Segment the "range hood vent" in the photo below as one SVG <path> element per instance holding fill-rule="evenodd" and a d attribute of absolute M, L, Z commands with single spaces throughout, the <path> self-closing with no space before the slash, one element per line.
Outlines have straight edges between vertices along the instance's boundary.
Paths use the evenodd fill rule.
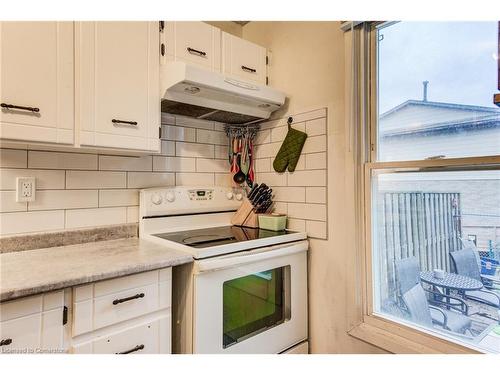
<path fill-rule="evenodd" d="M 209 120 L 229 124 L 245 124 L 258 122 L 269 118 L 270 114 L 281 107 L 286 99 L 284 93 L 263 85 L 259 85 L 235 79 L 181 62 L 168 62 L 162 68 L 161 74 L 163 98 L 161 108 L 163 112 Z"/>

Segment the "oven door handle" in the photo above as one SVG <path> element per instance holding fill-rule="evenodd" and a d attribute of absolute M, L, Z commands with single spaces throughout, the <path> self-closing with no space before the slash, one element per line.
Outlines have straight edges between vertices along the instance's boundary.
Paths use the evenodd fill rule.
<path fill-rule="evenodd" d="M 283 244 L 276 246 L 262 248 L 247 252 L 234 254 L 226 256 L 203 260 L 195 262 L 195 273 L 201 273 L 230 268 L 244 264 L 253 263 L 269 259 L 294 254 L 308 250 L 309 246 L 308 241 L 304 240 L 299 242 Z"/>

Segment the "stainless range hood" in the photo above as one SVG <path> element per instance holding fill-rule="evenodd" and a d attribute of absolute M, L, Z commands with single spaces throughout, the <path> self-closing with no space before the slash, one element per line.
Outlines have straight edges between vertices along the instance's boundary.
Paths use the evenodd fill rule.
<path fill-rule="evenodd" d="M 162 66 L 161 75 L 161 86 L 163 95 L 161 108 L 163 112 L 232 124 L 244 124 L 256 122 L 268 119 L 272 112 L 280 108 L 285 103 L 285 94 L 268 86 L 256 84 L 228 77 L 220 73 L 213 72 L 181 62 L 169 62 Z"/>

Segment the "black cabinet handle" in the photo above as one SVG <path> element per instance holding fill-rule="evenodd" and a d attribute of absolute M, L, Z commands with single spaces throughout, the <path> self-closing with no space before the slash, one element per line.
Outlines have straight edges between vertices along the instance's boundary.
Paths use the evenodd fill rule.
<path fill-rule="evenodd" d="M 11 344 L 12 343 L 12 339 L 10 338 L 6 339 L 4 339 L 0 341 L 0 346 L 6 346 Z"/>
<path fill-rule="evenodd" d="M 123 124 L 132 125 L 136 126 L 138 123 L 134 121 L 126 121 L 122 120 L 112 119 L 112 123 L 117 124 Z"/>
<path fill-rule="evenodd" d="M 131 349 L 121 352 L 115 353 L 118 354 L 128 354 L 144 349 L 145 346 L 142 344 L 140 345 L 138 345 Z"/>
<path fill-rule="evenodd" d="M 196 54 L 200 56 L 206 56 L 206 52 L 194 49 L 190 47 L 187 47 L 187 51 L 192 54 Z"/>
<path fill-rule="evenodd" d="M 135 299 L 142 298 L 146 297 L 144 293 L 140 293 L 133 296 L 128 297 L 121 299 L 117 299 L 113 301 L 113 305 L 115 305 Z"/>
<path fill-rule="evenodd" d="M 19 106 L 11 104 L 3 103 L 0 104 L 1 108 L 12 109 L 24 110 L 27 111 L 34 112 L 38 113 L 40 110 L 39 108 L 35 107 Z"/>
<path fill-rule="evenodd" d="M 242 70 L 254 73 L 256 73 L 256 69 L 250 68 L 246 66 L 242 65 L 241 68 Z"/>

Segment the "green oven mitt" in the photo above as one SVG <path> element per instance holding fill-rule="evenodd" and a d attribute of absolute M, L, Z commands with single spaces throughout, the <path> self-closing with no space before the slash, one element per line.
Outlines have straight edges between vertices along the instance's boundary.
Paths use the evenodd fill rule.
<path fill-rule="evenodd" d="M 291 128 L 292 119 L 291 116 L 288 120 L 288 132 L 277 154 L 273 163 L 273 167 L 276 172 L 282 173 L 288 168 L 288 172 L 293 172 L 295 169 L 299 159 L 303 147 L 307 137 L 307 134 L 301 131 Z"/>

